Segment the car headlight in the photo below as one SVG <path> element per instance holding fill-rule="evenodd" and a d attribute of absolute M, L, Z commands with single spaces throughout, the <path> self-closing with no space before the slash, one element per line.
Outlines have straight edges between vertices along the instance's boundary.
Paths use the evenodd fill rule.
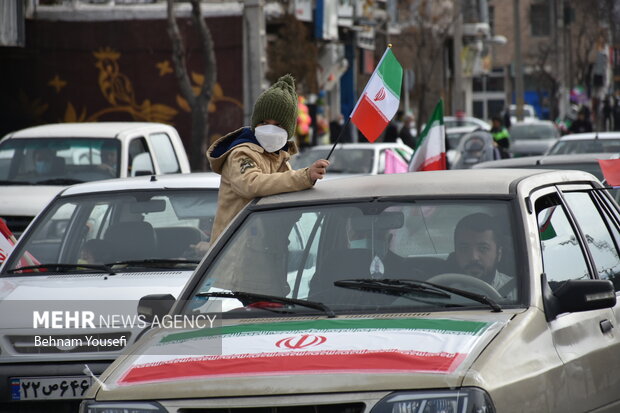
<path fill-rule="evenodd" d="M 79 413 L 166 413 L 166 410 L 159 404 L 152 402 L 98 402 L 91 400 L 84 400 L 80 405 Z"/>
<path fill-rule="evenodd" d="M 470 388 L 461 388 L 453 390 L 438 390 L 416 391 L 394 392 L 387 396 L 376 404 L 371 411 L 373 413 L 495 413 L 495 409 L 489 395 L 481 389 L 472 387 Z"/>

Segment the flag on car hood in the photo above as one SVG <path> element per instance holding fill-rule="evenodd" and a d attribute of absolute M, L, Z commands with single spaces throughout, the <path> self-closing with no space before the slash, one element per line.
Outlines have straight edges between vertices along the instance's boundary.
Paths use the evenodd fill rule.
<path fill-rule="evenodd" d="M 362 133 L 368 141 L 373 142 L 379 137 L 398 110 L 399 105 L 403 71 L 402 67 L 392 52 L 390 47 L 388 47 L 371 77 L 350 116 L 352 121 Z"/>
<path fill-rule="evenodd" d="M 409 172 L 423 171 L 442 170 L 447 169 L 446 164 L 445 133 L 445 129 L 443 115 L 443 101 L 440 99 L 434 110 L 430 120 L 426 124 L 425 128 L 421 133 L 417 146 L 409 164 Z"/>

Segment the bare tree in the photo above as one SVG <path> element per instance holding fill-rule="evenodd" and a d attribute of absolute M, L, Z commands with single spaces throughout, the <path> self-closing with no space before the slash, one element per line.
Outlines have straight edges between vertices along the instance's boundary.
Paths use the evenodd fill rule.
<path fill-rule="evenodd" d="M 454 15 L 451 11 L 453 6 L 452 1 L 410 0 L 401 0 L 399 6 L 399 18 L 402 27 L 401 34 L 393 40 L 394 47 L 403 58 L 399 59 L 405 68 L 413 68 L 415 75 L 415 82 L 413 90 L 413 105 L 416 109 L 417 124 L 418 130 L 426 120 L 441 96 L 448 93 L 443 87 L 444 59 L 447 40 L 451 37 L 454 24 Z"/>
<path fill-rule="evenodd" d="M 558 74 L 552 70 L 552 62 L 558 58 L 558 53 L 551 41 L 541 41 L 533 51 L 527 55 L 528 62 L 532 65 L 533 69 L 532 77 L 541 102 L 543 101 L 545 91 L 548 92 L 550 115 L 550 119 L 556 119 L 559 114 L 559 81 Z"/>
<path fill-rule="evenodd" d="M 209 129 L 208 108 L 213 95 L 213 91 L 216 81 L 216 62 L 213 41 L 210 31 L 202 15 L 200 0 L 190 0 L 191 6 L 191 16 L 193 24 L 198 33 L 204 60 L 204 82 L 196 95 L 193 91 L 187 66 L 185 45 L 176 21 L 174 6 L 175 0 L 167 0 L 168 33 L 172 43 L 172 58 L 181 94 L 190 106 L 192 122 L 191 129 L 191 143 L 188 151 L 190 163 L 192 170 L 208 170 L 208 165 L 205 155 L 209 142 L 208 133 Z"/>

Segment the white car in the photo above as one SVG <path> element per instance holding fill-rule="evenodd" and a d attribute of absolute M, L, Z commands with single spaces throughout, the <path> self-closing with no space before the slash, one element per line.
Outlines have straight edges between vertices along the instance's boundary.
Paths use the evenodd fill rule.
<path fill-rule="evenodd" d="M 490 130 L 492 126 L 483 120 L 475 117 L 466 116 L 462 117 L 450 116 L 444 116 L 444 125 L 446 129 L 468 126 L 476 127 L 483 130 Z"/>
<path fill-rule="evenodd" d="M 78 401 L 93 382 L 93 377 L 82 372 L 87 364 L 94 375 L 98 375 L 131 344 L 137 339 L 146 325 L 135 318 L 140 298 L 148 293 L 178 295 L 206 251 L 192 248 L 195 244 L 208 245 L 210 230 L 216 210 L 219 175 L 212 173 L 194 173 L 138 177 L 98 181 L 71 186 L 61 191 L 55 198 L 32 222 L 0 269 L 0 411 L 61 411 L 61 407 L 70 406 L 76 411 Z M 76 311 L 106 316 L 109 311 L 123 312 L 123 319 L 93 318 L 91 326 L 83 324 L 83 319 L 58 324 L 58 314 L 72 314 Z"/>
<path fill-rule="evenodd" d="M 620 132 L 595 132 L 571 134 L 565 135 L 560 138 L 550 147 L 546 153 L 548 155 L 582 154 L 585 153 L 620 153 Z"/>
<path fill-rule="evenodd" d="M 560 137 L 560 132 L 553 122 L 546 120 L 532 120 L 525 122 L 517 122 L 512 124 L 509 130 L 510 138 L 510 146 L 509 151 L 515 157 L 541 155 L 547 152 L 549 148 L 555 144 Z"/>
<path fill-rule="evenodd" d="M 100 122 L 96 123 L 64 123 L 36 126 L 9 133 L 0 139 L 0 217 L 5 219 L 9 227 L 17 237 L 39 211 L 65 186 L 81 182 L 149 174 L 190 173 L 190 166 L 182 141 L 174 127 L 160 123 L 138 122 Z M 111 154 L 109 164 L 103 162 L 105 153 Z"/>
<path fill-rule="evenodd" d="M 533 106 L 528 104 L 523 104 L 523 121 L 525 122 L 539 120 L 535 110 Z M 518 122 L 517 115 L 517 109 L 515 104 L 511 104 L 509 107 L 510 118 L 511 124 Z"/>
<path fill-rule="evenodd" d="M 330 165 L 327 170 L 326 179 L 337 178 L 352 175 L 374 175 L 386 173 L 386 152 L 389 151 L 397 156 L 398 161 L 408 165 L 414 150 L 406 145 L 399 143 L 364 143 L 343 143 L 337 144 L 330 157 Z M 313 162 L 319 159 L 326 159 L 333 146 L 332 144 L 329 145 L 320 145 L 309 148 L 292 157 L 291 164 L 294 169 L 297 169 L 310 166 Z"/>

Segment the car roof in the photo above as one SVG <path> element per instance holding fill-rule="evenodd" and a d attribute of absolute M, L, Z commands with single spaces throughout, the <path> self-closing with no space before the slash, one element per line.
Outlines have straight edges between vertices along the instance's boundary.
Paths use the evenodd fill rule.
<path fill-rule="evenodd" d="M 387 174 L 337 179 L 317 183 L 312 189 L 308 190 L 269 196 L 256 200 L 256 205 L 260 207 L 300 202 L 336 202 L 357 199 L 380 197 L 405 196 L 459 197 L 477 195 L 492 196 L 515 195 L 517 184 L 528 179 L 531 187 L 557 182 L 574 181 L 598 181 L 593 175 L 580 171 L 553 171 L 538 169 L 496 169 L 491 174 L 489 170 L 477 169 L 466 170 L 454 170 Z"/>
<path fill-rule="evenodd" d="M 5 136 L 12 138 L 34 138 L 57 137 L 103 138 L 114 138 L 121 133 L 125 132 L 142 130 L 146 132 L 153 129 L 173 129 L 169 125 L 152 122 L 87 122 L 83 123 L 60 123 L 35 126 L 15 131 Z"/>
<path fill-rule="evenodd" d="M 620 158 L 620 154 L 614 153 L 587 153 L 585 154 L 572 154 L 550 155 L 531 156 L 497 160 L 482 162 L 473 166 L 473 168 L 515 167 L 526 167 L 532 165 L 546 165 L 580 163 L 588 163 L 586 162 L 597 163 L 598 158 L 603 160 Z"/>
<path fill-rule="evenodd" d="M 531 120 L 519 122 L 512 122 L 510 128 L 517 127 L 524 127 L 534 125 L 543 125 L 552 127 L 556 127 L 555 126 L 554 122 L 547 120 L 535 119 L 531 119 Z"/>
<path fill-rule="evenodd" d="M 565 135 L 560 138 L 561 141 L 582 140 L 606 139 L 620 139 L 620 132 L 588 132 L 586 133 L 578 133 Z"/>
<path fill-rule="evenodd" d="M 150 190 L 155 189 L 219 189 L 220 175 L 212 172 L 196 172 L 194 173 L 155 175 L 148 175 L 135 177 L 104 180 L 95 181 L 77 184 L 68 187 L 61 192 L 60 196 L 68 196 L 80 194 L 95 193 L 118 191 Z"/>

